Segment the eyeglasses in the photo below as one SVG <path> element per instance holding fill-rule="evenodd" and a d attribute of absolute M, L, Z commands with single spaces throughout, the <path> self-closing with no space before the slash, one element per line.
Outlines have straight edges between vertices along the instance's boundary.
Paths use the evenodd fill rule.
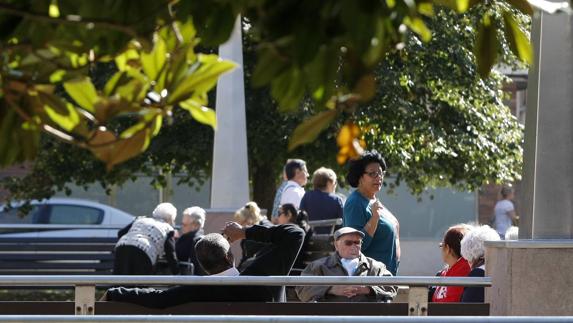
<path fill-rule="evenodd" d="M 380 172 L 378 171 L 373 171 L 371 172 L 367 172 L 363 173 L 366 174 L 370 177 L 373 178 L 384 177 L 385 173 L 385 171 Z"/>
<path fill-rule="evenodd" d="M 349 246 L 347 247 L 354 245 L 361 245 L 362 243 L 362 241 L 360 240 L 344 240 L 343 242 L 345 246 Z"/>

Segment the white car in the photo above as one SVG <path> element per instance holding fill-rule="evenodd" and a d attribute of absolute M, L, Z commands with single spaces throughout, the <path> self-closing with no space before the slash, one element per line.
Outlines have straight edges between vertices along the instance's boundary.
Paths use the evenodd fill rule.
<path fill-rule="evenodd" d="M 87 200 L 67 198 L 51 198 L 51 199 L 31 202 L 32 208 L 27 214 L 23 214 L 19 208 L 23 203 L 13 203 L 14 208 L 8 209 L 4 205 L 0 206 L 0 237 L 38 237 L 42 238 L 63 237 L 116 237 L 118 231 L 134 220 L 134 216 L 111 206 Z"/>

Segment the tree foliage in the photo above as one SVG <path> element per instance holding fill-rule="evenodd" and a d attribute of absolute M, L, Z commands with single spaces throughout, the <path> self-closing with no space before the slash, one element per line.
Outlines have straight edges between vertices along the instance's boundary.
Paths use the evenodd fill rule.
<path fill-rule="evenodd" d="M 287 158 L 297 157 L 307 160 L 310 171 L 321 166 L 333 167 L 338 173 L 340 182 L 344 185 L 345 168 L 337 165 L 336 149 L 354 144 L 352 139 L 360 136 L 385 155 L 390 166 L 391 186 L 403 182 L 417 195 L 429 186 L 451 186 L 465 190 L 472 190 L 489 181 L 511 181 L 518 178 L 521 164 L 522 129 L 503 102 L 502 86 L 505 79 L 495 71 L 488 79 L 480 79 L 472 52 L 476 29 L 470 27 L 481 15 L 471 10 L 462 17 L 443 9 L 425 23 L 436 32 L 431 41 L 424 42 L 412 37 L 399 53 L 389 54 L 375 69 L 376 94 L 370 103 L 349 116 L 350 125 L 339 119 L 329 126 L 311 143 L 288 151 L 289 137 L 298 124 L 313 114 L 313 99 L 308 97 L 295 112 L 284 113 L 267 87 L 252 88 L 253 73 L 256 69 L 257 36 L 247 32 L 244 37 L 244 56 L 249 170 L 253 191 L 253 200 L 270 209 L 283 164 Z M 82 185 L 96 181 L 107 187 L 111 184 L 121 184 L 135 173 L 159 175 L 154 167 L 187 175 L 183 180 L 204 179 L 211 169 L 212 134 L 209 128 L 200 126 L 188 113 L 178 111 L 172 124 L 164 126 L 146 153 L 116 167 L 107 174 L 103 165 L 81 149 L 50 140 L 43 149 L 32 173 L 23 180 L 11 180 L 9 187 L 26 198 L 39 198 L 30 194 L 36 191 L 47 196 L 71 182 Z M 502 35 L 498 56 L 507 64 L 515 64 L 515 58 Z"/>
<path fill-rule="evenodd" d="M 383 59 L 413 37 L 425 41 L 432 39 L 432 29 L 426 24 L 435 11 L 434 3 L 423 0 L 414 1 L 392 0 L 381 2 L 362 0 L 334 0 L 315 2 L 293 0 L 275 1 L 220 0 L 214 1 L 174 0 L 169 1 L 127 0 L 76 1 L 72 0 L 2 0 L 0 7 L 0 165 L 7 165 L 34 158 L 40 143 L 40 130 L 61 140 L 89 150 L 106 164 L 108 170 L 146 150 L 165 122 L 169 123 L 175 109 L 180 108 L 188 111 L 194 119 L 215 127 L 214 112 L 206 107 L 206 94 L 220 75 L 233 67 L 232 63 L 219 60 L 216 56 L 195 53 L 200 38 L 205 46 L 215 46 L 227 40 L 239 13 L 246 18 L 258 42 L 256 67 L 253 72 L 253 85 L 268 86 L 281 111 L 296 111 L 304 97 L 316 102 L 311 108 L 313 116 L 299 124 L 290 139 L 290 149 L 312 141 L 332 124 L 362 108 L 377 92 L 375 69 Z M 479 73 L 483 78 L 488 75 L 503 41 L 498 35 L 503 32 L 516 56 L 525 61 L 531 60 L 531 47 L 511 7 L 531 15 L 533 9 L 526 0 L 495 0 L 484 2 L 465 0 L 441 0 L 435 3 L 461 13 L 475 7 L 484 7 L 472 25 L 477 31 L 474 49 Z M 118 72 L 100 87 L 93 81 L 92 68 L 100 62 L 112 62 Z M 128 119 L 123 128 L 109 129 L 118 119 Z M 355 144 L 341 147 L 351 151 L 342 154 L 352 157 Z"/>

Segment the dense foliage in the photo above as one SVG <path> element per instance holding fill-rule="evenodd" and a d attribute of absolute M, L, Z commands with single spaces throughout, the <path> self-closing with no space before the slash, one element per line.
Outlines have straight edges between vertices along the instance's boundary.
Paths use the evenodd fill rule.
<path fill-rule="evenodd" d="M 214 112 L 207 107 L 207 94 L 221 74 L 234 68 L 232 63 L 219 60 L 216 56 L 197 53 L 196 46 L 200 40 L 207 46 L 217 45 L 227 40 L 239 13 L 247 20 L 257 43 L 257 61 L 251 82 L 258 86 L 270 85 L 270 90 L 281 111 L 297 111 L 303 98 L 313 100 L 312 115 L 297 126 L 288 140 L 291 150 L 318 137 L 320 132 L 361 108 L 375 96 L 377 87 L 375 69 L 383 59 L 414 37 L 428 42 L 433 36 L 426 19 L 434 15 L 434 4 L 425 0 L 411 1 L 400 0 L 376 1 L 334 0 L 315 2 L 295 0 L 274 1 L 230 0 L 204 1 L 182 0 L 161 1 L 147 0 L 112 0 L 90 1 L 62 0 L 2 0 L 0 7 L 0 166 L 8 165 L 35 158 L 40 142 L 40 131 L 88 150 L 105 163 L 107 171 L 146 150 L 163 125 L 171 122 L 174 111 L 180 108 L 188 111 L 195 120 L 216 127 Z M 441 0 L 436 3 L 464 13 L 469 8 L 481 7 L 470 27 L 476 30 L 476 41 L 472 46 L 479 74 L 485 78 L 497 60 L 503 32 L 511 50 L 523 61 L 531 60 L 531 51 L 527 36 L 510 7 L 531 15 L 532 9 L 527 0 L 496 0 L 484 2 L 465 0 Z M 94 84 L 92 72 L 95 65 L 110 61 L 118 71 L 104 84 Z M 353 157 L 356 131 L 349 131 L 350 138 L 338 139 L 342 158 Z M 123 127 L 113 128 L 119 122 Z"/>
<path fill-rule="evenodd" d="M 419 193 L 428 186 L 451 186 L 470 191 L 489 181 L 511 181 L 518 177 L 520 169 L 522 132 L 520 126 L 503 103 L 502 76 L 495 72 L 487 79 L 479 78 L 472 52 L 475 30 L 469 27 L 479 15 L 471 11 L 462 16 L 443 10 L 425 22 L 437 33 L 427 44 L 414 37 L 407 42 L 401 52 L 389 55 L 376 69 L 377 91 L 373 101 L 350 116 L 350 120 L 362 128 L 362 135 L 371 146 L 381 151 L 388 159 L 392 178 L 409 186 L 413 193 Z M 117 166 L 107 174 L 103 165 L 81 149 L 51 140 L 47 140 L 31 174 L 23 180 L 11 180 L 9 187 L 22 198 L 49 196 L 69 183 L 83 185 L 99 180 L 106 188 L 111 184 L 120 184 L 138 173 L 160 176 L 155 167 L 185 175 L 182 180 L 202 180 L 210 173 L 212 150 L 212 130 L 199 124 L 184 111 L 174 113 L 174 122 L 163 127 L 144 154 Z M 267 208 L 271 206 L 275 188 L 280 178 L 281 168 L 287 158 L 297 157 L 307 160 L 311 171 L 320 166 L 335 167 L 343 183 L 344 168 L 337 166 L 335 138 L 343 124 L 342 120 L 331 125 L 311 143 L 288 151 L 289 136 L 300 122 L 312 115 L 313 100 L 308 97 L 296 112 L 283 113 L 267 87 L 252 89 L 252 73 L 255 68 L 257 44 L 251 33 L 246 32 L 244 44 L 249 170 L 253 191 L 253 199 Z M 508 65 L 516 62 L 504 41 L 499 54 Z"/>

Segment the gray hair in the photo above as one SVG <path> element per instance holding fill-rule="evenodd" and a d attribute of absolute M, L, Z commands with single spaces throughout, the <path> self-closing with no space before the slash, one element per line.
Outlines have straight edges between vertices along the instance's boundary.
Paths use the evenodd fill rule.
<path fill-rule="evenodd" d="M 485 256 L 485 250 L 484 241 L 495 241 L 500 240 L 499 234 L 493 229 L 487 225 L 482 225 L 474 228 L 465 234 L 461 242 L 461 255 L 467 260 L 471 263 L 473 263 Z"/>
<path fill-rule="evenodd" d="M 177 210 L 173 204 L 169 203 L 160 203 L 160 204 L 156 206 L 156 207 L 152 213 L 153 218 L 167 222 L 174 222 L 177 215 Z"/>
<path fill-rule="evenodd" d="M 183 211 L 183 216 L 187 216 L 191 219 L 193 223 L 196 223 L 200 225 L 200 228 L 203 228 L 204 226 L 206 215 L 206 211 L 202 208 L 197 206 L 193 206 L 188 208 Z"/>

